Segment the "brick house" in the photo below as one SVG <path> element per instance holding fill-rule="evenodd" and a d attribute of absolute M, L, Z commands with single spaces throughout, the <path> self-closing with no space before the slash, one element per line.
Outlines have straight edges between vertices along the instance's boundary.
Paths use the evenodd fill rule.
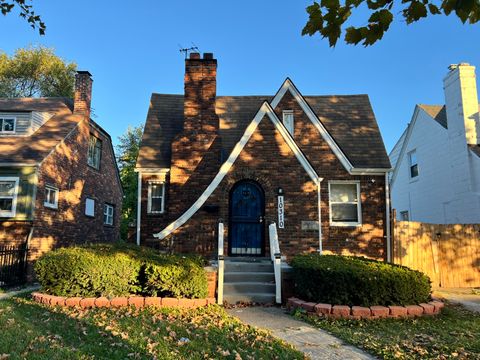
<path fill-rule="evenodd" d="M 389 199 L 386 178 L 390 163 L 367 95 L 303 96 L 290 79 L 286 79 L 274 96 L 216 96 L 217 61 L 210 52 L 203 55 L 192 53 L 186 62 L 184 95 L 152 94 L 136 169 L 139 181 L 137 242 L 176 252 L 198 253 L 213 257 L 217 251 L 217 223 L 221 218 L 225 225 L 225 252 L 228 256 L 261 257 L 269 252 L 267 225 L 273 221 L 277 224 L 281 253 L 287 260 L 296 253 L 320 251 L 324 253 L 350 254 L 386 260 L 389 255 Z"/>
<path fill-rule="evenodd" d="M 101 242 L 117 240 L 119 236 L 120 215 L 123 195 L 110 135 L 89 117 L 93 80 L 87 71 L 79 71 L 76 76 L 74 99 L 60 98 L 0 98 L 0 245 L 17 245 L 29 242 L 29 260 L 34 260 L 44 252 L 56 247 L 89 242 Z"/>

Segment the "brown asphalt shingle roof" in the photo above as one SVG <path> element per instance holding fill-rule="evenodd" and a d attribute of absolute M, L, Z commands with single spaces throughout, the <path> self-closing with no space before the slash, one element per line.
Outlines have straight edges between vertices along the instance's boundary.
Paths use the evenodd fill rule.
<path fill-rule="evenodd" d="M 72 110 L 73 106 L 71 100 L 66 98 L 24 98 L 12 99 L 0 98 L 0 111 L 3 112 L 13 111 L 17 112 L 30 111 L 49 112 L 54 114 L 51 118 L 42 125 L 35 133 L 30 136 L 0 136 L 0 163 L 8 164 L 9 163 L 36 164 L 43 160 L 68 134 L 83 118 L 83 116 L 73 115 Z"/>
<path fill-rule="evenodd" d="M 378 126 L 367 95 L 356 95 L 344 96 L 305 96 L 305 99 L 353 165 L 359 168 L 390 168 L 390 164 Z M 152 94 L 137 164 L 137 168 L 161 168 L 170 167 L 171 153 L 171 143 L 173 139 L 183 128 L 183 95 L 159 94 Z M 220 133 L 224 150 L 227 156 L 239 140 L 264 100 L 270 101 L 274 96 L 267 95 L 263 96 L 216 96 L 216 111 L 220 121 Z"/>
<path fill-rule="evenodd" d="M 428 114 L 442 126 L 446 129 L 447 129 L 447 120 L 446 109 L 445 105 L 433 105 L 419 104 L 418 106 L 422 109 Z"/>

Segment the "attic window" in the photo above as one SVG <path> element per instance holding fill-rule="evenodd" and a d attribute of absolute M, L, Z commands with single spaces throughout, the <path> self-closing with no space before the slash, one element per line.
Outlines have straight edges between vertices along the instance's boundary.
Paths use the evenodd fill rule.
<path fill-rule="evenodd" d="M 96 169 L 100 169 L 101 154 L 102 150 L 102 141 L 93 135 L 90 135 L 89 145 L 88 152 L 88 165 Z"/>
<path fill-rule="evenodd" d="M 294 115 L 293 110 L 284 110 L 283 113 L 283 123 L 286 128 L 292 136 L 293 138 L 294 134 Z"/>
<path fill-rule="evenodd" d="M 413 178 L 411 179 L 418 177 L 419 173 L 417 157 L 415 149 L 408 154 L 409 158 L 409 164 L 410 178 Z"/>
<path fill-rule="evenodd" d="M 16 123 L 16 119 L 14 118 L 0 118 L 0 132 L 1 134 L 8 133 L 15 133 Z"/>

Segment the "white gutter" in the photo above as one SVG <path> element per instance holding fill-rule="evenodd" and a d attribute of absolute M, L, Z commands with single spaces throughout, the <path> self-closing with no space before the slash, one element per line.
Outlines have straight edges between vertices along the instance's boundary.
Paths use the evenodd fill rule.
<path fill-rule="evenodd" d="M 390 188 L 389 184 L 388 173 L 385 173 L 385 192 L 386 200 L 385 198 L 386 208 L 386 230 L 387 252 L 387 262 L 391 262 L 392 261 L 391 257 L 391 238 L 390 205 Z"/>
<path fill-rule="evenodd" d="M 39 163 L 30 163 L 32 164 L 26 163 L 10 163 L 6 162 L 8 163 L 0 163 L 0 167 L 38 167 L 39 165 Z"/>
<path fill-rule="evenodd" d="M 138 187 L 137 196 L 137 214 L 136 235 L 136 242 L 139 247 L 140 245 L 140 238 L 141 232 L 140 234 L 141 225 L 140 227 L 141 219 L 141 201 L 142 181 L 142 172 L 138 170 L 138 182 L 137 189 Z"/>
<path fill-rule="evenodd" d="M 324 179 L 319 178 L 317 182 L 317 190 L 318 200 L 317 198 L 318 204 L 318 223 L 319 229 L 318 233 L 319 239 L 319 247 L 318 251 L 321 256 L 323 251 L 322 236 L 322 230 L 321 211 L 321 181 Z"/>

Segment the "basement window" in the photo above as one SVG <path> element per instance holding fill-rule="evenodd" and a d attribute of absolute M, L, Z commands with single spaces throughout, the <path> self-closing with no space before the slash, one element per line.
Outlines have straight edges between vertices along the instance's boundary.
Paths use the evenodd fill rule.
<path fill-rule="evenodd" d="M 357 226 L 361 224 L 360 186 L 359 182 L 337 181 L 339 182 L 329 182 L 330 218 L 330 223 L 335 226 Z"/>
<path fill-rule="evenodd" d="M 19 178 L 17 177 L 0 177 L 0 217 L 15 217 L 16 211 L 16 207 L 18 190 Z"/>
<path fill-rule="evenodd" d="M 58 189 L 55 187 L 49 185 L 45 185 L 45 197 L 44 206 L 49 208 L 56 209 L 58 208 Z"/>
<path fill-rule="evenodd" d="M 151 214 L 160 214 L 164 212 L 165 185 L 165 183 L 161 181 L 149 181 L 148 186 L 148 197 L 147 212 Z"/>
<path fill-rule="evenodd" d="M 0 118 L 0 134 L 4 134 L 15 133 L 16 127 L 16 119 L 14 118 Z"/>
<path fill-rule="evenodd" d="M 294 115 L 293 110 L 284 110 L 283 113 L 283 123 L 287 130 L 288 130 L 292 137 L 294 136 Z"/>

